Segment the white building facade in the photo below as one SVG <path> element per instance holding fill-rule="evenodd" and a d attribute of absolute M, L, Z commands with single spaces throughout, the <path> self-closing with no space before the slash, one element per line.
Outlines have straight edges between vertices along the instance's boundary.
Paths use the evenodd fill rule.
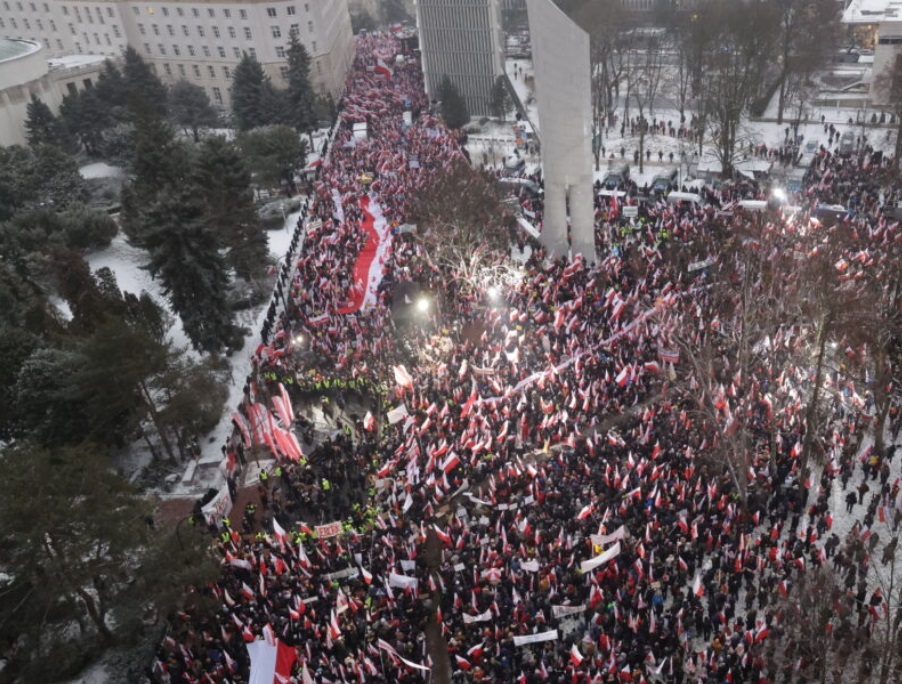
<path fill-rule="evenodd" d="M 311 56 L 311 78 L 315 90 L 328 92 L 336 97 L 340 94 L 353 54 L 353 40 L 346 0 L 315 0 L 215 2 L 167 0 L 45 0 L 0 0 L 0 36 L 34 40 L 43 44 L 50 56 L 85 54 L 119 55 L 130 43 L 167 83 L 183 79 L 204 87 L 213 102 L 228 108 L 232 73 L 244 53 L 253 54 L 277 86 L 283 86 L 287 66 L 285 51 L 291 31 L 295 31 Z"/>
<path fill-rule="evenodd" d="M 0 146 L 23 145 L 27 143 L 25 123 L 27 119 L 27 108 L 33 96 L 40 99 L 55 113 L 66 93 L 82 90 L 93 85 L 102 67 L 102 58 L 85 58 L 75 62 L 71 60 L 48 60 L 47 49 L 36 41 L 12 40 L 0 39 Z"/>
<path fill-rule="evenodd" d="M 464 98 L 471 116 L 487 116 L 491 114 L 491 92 L 496 78 L 504 72 L 504 41 L 498 0 L 417 0 L 416 9 L 420 46 L 426 91 L 431 98 L 436 98 L 437 88 L 445 74 L 454 82 Z"/>

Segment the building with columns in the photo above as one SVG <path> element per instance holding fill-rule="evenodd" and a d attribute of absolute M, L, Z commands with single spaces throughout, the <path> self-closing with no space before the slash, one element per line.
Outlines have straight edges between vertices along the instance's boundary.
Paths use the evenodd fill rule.
<path fill-rule="evenodd" d="M 35 41 L 44 46 L 47 56 L 56 57 L 78 54 L 118 56 L 130 43 L 166 83 L 183 79 L 204 87 L 214 104 L 228 108 L 232 72 L 245 52 L 254 55 L 277 86 L 284 87 L 287 68 L 285 52 L 290 32 L 295 30 L 311 56 L 311 78 L 315 90 L 328 92 L 336 98 L 340 93 L 354 53 L 347 0 L 146 0 L 0 0 L 0 37 Z"/>

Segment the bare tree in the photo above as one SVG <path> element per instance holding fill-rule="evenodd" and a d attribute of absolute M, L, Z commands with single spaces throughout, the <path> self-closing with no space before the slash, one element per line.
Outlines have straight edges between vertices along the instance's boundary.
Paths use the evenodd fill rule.
<path fill-rule="evenodd" d="M 724 0 L 712 0 L 699 8 L 699 14 L 704 15 L 704 29 L 711 38 L 702 46 L 706 51 L 701 55 L 705 85 L 702 95 L 704 108 L 713 137 L 714 147 L 726 177 L 732 175 L 735 161 L 742 117 L 761 89 L 767 74 L 773 49 L 777 17 L 773 7 L 763 3 L 735 3 Z"/>
<path fill-rule="evenodd" d="M 591 2 L 577 0 L 560 4 L 574 21 L 591 35 L 590 54 L 593 147 L 596 169 L 599 169 L 602 132 L 608 127 L 614 125 L 614 119 L 620 94 L 621 82 L 627 66 L 629 40 L 625 39 L 631 19 L 618 0 L 603 0 Z"/>
<path fill-rule="evenodd" d="M 506 272 L 510 241 L 509 229 L 513 221 L 512 215 L 504 206 L 499 188 L 490 174 L 472 169 L 461 157 L 451 167 L 432 177 L 421 190 L 411 212 L 411 220 L 418 225 L 418 236 L 422 243 L 428 260 L 446 282 L 455 281 L 458 291 L 470 292 L 485 285 L 485 278 L 492 274 Z"/>
<path fill-rule="evenodd" d="M 814 681 L 826 684 L 828 674 L 841 673 L 855 651 L 852 647 L 856 637 L 852 617 L 855 613 L 853 601 L 840 585 L 838 577 L 826 566 L 819 566 L 800 574 L 786 597 L 781 600 L 777 612 L 778 620 L 767 643 L 772 650 L 771 657 L 777 667 L 790 671 L 798 669 L 802 681 Z"/>
<path fill-rule="evenodd" d="M 791 94 L 799 95 L 807 91 L 801 86 L 810 79 L 812 72 L 822 66 L 836 45 L 839 32 L 838 6 L 831 0 L 772 0 L 779 14 L 779 58 L 778 123 L 782 123 Z"/>

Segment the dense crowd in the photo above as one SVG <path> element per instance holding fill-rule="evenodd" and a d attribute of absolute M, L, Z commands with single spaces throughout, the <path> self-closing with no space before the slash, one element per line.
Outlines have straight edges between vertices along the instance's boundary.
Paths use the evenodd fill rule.
<path fill-rule="evenodd" d="M 861 646 L 886 614 L 885 598 L 867 584 L 877 545 L 877 529 L 887 535 L 900 505 L 898 480 L 889 477 L 893 448 L 879 454 L 870 445 L 864 414 L 874 400 L 836 371 L 826 379 L 832 411 L 809 435 L 805 413 L 813 375 L 797 354 L 811 334 L 787 309 L 809 286 L 795 262 L 824 248 L 814 229 L 839 245 L 844 282 L 864 281 L 898 258 L 901 232 L 883 214 L 886 159 L 840 159 L 822 149 L 803 201 L 840 201 L 856 210 L 832 227 L 740 210 L 728 191 L 710 191 L 705 206 L 650 202 L 640 218 L 624 220 L 617 200 L 598 204 L 598 260 L 549 261 L 536 244 L 518 282 L 497 299 L 483 292 L 478 303 L 449 301 L 428 325 L 405 327 L 409 348 L 400 345 L 389 305 L 397 282 L 433 283 L 439 278 L 414 241 L 393 239 L 381 266 L 382 284 L 353 282 L 365 207 L 376 205 L 389 222 L 403 223 L 416 189 L 461 154 L 457 139 L 429 111 L 416 58 L 405 55 L 389 78 L 373 68 L 377 59 L 392 60 L 399 47 L 390 36 L 362 37 L 341 109 L 343 121 L 316 189 L 310 225 L 275 341 L 258 358 L 258 378 L 240 412 L 247 422 L 244 449 L 263 442 L 275 449 L 280 475 L 261 485 L 268 507 L 263 532 L 243 535 L 226 524 L 218 532 L 223 578 L 209 589 L 221 606 L 213 617 L 185 617 L 160 648 L 154 676 L 169 682 L 247 682 L 247 644 L 269 629 L 296 653 L 292 682 L 422 682 L 425 668 L 443 667 L 446 650 L 454 680 L 480 682 L 777 682 L 811 675 L 820 656 L 795 647 L 788 600 L 818 568 L 833 568 L 838 577 L 830 630 Z M 381 414 L 361 420 L 357 434 L 337 436 L 305 460 L 265 438 L 255 405 L 269 406 L 285 377 L 303 378 L 312 371 L 336 383 L 364 380 L 381 389 Z M 773 307 L 766 353 L 735 354 L 736 321 L 756 298 Z M 337 315 L 361 286 L 378 288 L 377 305 Z M 838 535 L 833 518 L 849 487 L 854 526 Z M 779 300 L 773 279 L 753 277 L 762 263 L 781 276 Z M 338 527 L 314 529 L 322 511 L 342 517 Z M 308 354 L 280 353 L 302 334 Z M 817 447 L 823 467 L 806 468 L 806 453 Z M 354 137 L 353 122 L 368 123 L 367 139 Z M 859 465 L 872 497 L 855 488 Z M 737 286 L 730 292 L 711 285 L 726 277 Z M 416 113 L 408 127 L 402 112 Z"/>

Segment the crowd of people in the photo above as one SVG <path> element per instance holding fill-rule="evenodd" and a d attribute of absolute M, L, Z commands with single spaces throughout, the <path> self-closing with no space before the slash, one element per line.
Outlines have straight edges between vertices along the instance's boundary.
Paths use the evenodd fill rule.
<path fill-rule="evenodd" d="M 876 450 L 869 437 L 876 399 L 851 380 L 864 343 L 848 334 L 848 372 L 831 368 L 819 379 L 802 351 L 816 340 L 800 313 L 813 308 L 810 274 L 798 262 L 831 259 L 822 279 L 850 292 L 892 272 L 902 249 L 902 231 L 884 215 L 887 159 L 840 159 L 822 149 L 804 201 L 841 201 L 858 209 L 830 228 L 803 216 L 743 212 L 726 192 L 709 191 L 706 206 L 652 202 L 639 218 L 625 219 L 616 198 L 597 205 L 598 259 L 548 260 L 536 243 L 517 283 L 500 293 L 478 293 L 476 304 L 447 298 L 427 323 L 398 330 L 391 311 L 393 287 L 408 280 L 440 292 L 443 279 L 415 240 L 392 240 L 375 282 L 354 282 L 353 271 L 361 250 L 363 213 L 375 207 L 395 225 L 404 222 L 416 191 L 462 154 L 457 136 L 429 111 L 416 56 L 393 60 L 400 47 L 389 35 L 360 37 L 335 141 L 316 187 L 306 236 L 272 345 L 262 351 L 235 437 L 248 449 L 270 446 L 281 474 L 263 486 L 268 501 L 300 500 L 268 510 L 261 531 L 243 535 L 224 523 L 215 548 L 223 563 L 222 579 L 208 589 L 220 606 L 214 615 L 186 614 L 159 649 L 155 678 L 167 682 L 247 682 L 250 664 L 245 645 L 269 630 L 294 651 L 291 682 L 417 682 L 438 668 L 466 682 L 779 682 L 812 678 L 828 656 L 806 648 L 791 608 L 812 577 L 837 576 L 825 625 L 850 651 L 829 661 L 837 678 L 887 614 L 886 598 L 873 584 L 876 550 L 889 562 L 893 519 L 902 508 L 897 477 L 870 480 L 872 494 L 839 511 L 854 477 L 890 472 L 893 449 Z M 307 459 L 263 433 L 288 407 L 268 411 L 286 377 L 305 378 L 311 367 L 328 382 L 365 382 L 380 395 L 355 434 L 336 437 Z M 375 288 L 376 305 L 344 313 L 355 288 Z M 828 414 L 813 423 L 809 402 L 814 384 L 821 383 Z M 353 123 L 367 122 L 367 139 L 354 137 Z M 360 494 L 333 503 L 332 489 Z M 327 463 L 341 487 L 319 476 Z M 285 353 L 300 335 L 305 353 Z M 854 519 L 843 527 L 833 520 L 842 514 Z"/>

